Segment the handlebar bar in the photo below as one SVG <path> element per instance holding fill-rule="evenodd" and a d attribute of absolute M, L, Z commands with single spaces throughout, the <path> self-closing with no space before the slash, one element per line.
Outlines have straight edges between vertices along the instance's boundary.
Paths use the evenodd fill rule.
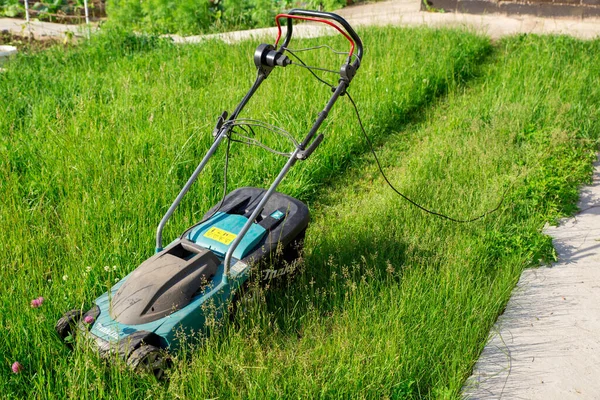
<path fill-rule="evenodd" d="M 281 46 L 283 48 L 287 47 L 291 39 L 293 31 L 293 19 L 305 20 L 324 23 L 333 27 L 346 37 L 351 44 L 349 55 L 351 59 L 356 48 L 356 59 L 351 65 L 356 69 L 358 69 L 363 56 L 363 45 L 361 39 L 347 21 L 343 18 L 336 14 L 327 12 L 299 9 L 292 9 L 286 14 L 280 14 L 276 16 L 276 21 L 278 29 L 278 34 L 275 45 L 276 48 L 281 38 L 281 31 L 280 18 L 287 18 L 287 29 L 286 36 Z M 337 22 L 344 28 L 345 32 L 337 25 L 329 20 Z"/>

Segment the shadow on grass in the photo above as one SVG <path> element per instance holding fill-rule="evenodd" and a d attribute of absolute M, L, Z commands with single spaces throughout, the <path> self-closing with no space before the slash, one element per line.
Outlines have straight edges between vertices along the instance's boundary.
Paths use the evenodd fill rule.
<path fill-rule="evenodd" d="M 433 256 L 428 251 L 410 246 L 393 233 L 385 236 L 378 236 L 377 241 L 369 228 L 362 231 L 344 230 L 343 235 L 335 238 L 323 237 L 310 255 L 304 260 L 305 266 L 299 275 L 283 284 L 266 292 L 266 302 L 267 314 L 272 316 L 272 322 L 277 324 L 278 330 L 285 335 L 300 337 L 303 327 L 304 316 L 314 313 L 323 316 L 330 316 L 332 312 L 342 310 L 349 299 L 360 285 L 371 285 L 385 281 L 389 284 L 391 279 L 400 284 L 405 263 L 409 255 L 413 257 L 426 258 Z"/>

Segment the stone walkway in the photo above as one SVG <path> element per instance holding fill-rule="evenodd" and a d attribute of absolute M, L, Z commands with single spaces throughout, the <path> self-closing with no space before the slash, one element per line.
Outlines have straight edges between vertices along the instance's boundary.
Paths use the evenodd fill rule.
<path fill-rule="evenodd" d="M 36 39 L 55 38 L 64 38 L 67 33 L 79 36 L 84 36 L 87 31 L 87 27 L 84 25 L 68 25 L 48 22 L 32 21 L 28 23 L 24 20 L 11 18 L 0 18 L 0 32 L 4 31 L 8 31 L 14 34 L 25 35 L 32 34 Z M 92 29 L 97 29 L 93 26 L 92 24 Z"/>
<path fill-rule="evenodd" d="M 449 13 L 432 13 L 420 11 L 420 0 L 393 0 L 348 7 L 336 12 L 344 18 L 353 26 L 379 25 L 453 27 L 460 27 L 469 29 L 488 35 L 493 39 L 497 39 L 503 36 L 521 33 L 550 34 L 565 34 L 584 39 L 590 39 L 600 36 L 600 19 L 592 19 L 544 18 L 529 16 L 480 15 Z M 172 35 L 173 39 L 179 43 L 192 43 L 211 38 L 218 38 L 228 43 L 255 38 L 275 37 L 278 32 L 275 28 L 258 29 L 218 34 L 187 37 Z M 303 24 L 294 28 L 297 37 L 314 37 L 336 33 L 329 28 L 309 24 Z"/>
<path fill-rule="evenodd" d="M 418 26 L 422 25 L 433 26 L 452 26 L 465 27 L 490 36 L 495 39 L 508 35 L 520 33 L 553 34 L 566 34 L 585 39 L 600 36 L 600 19 L 545 18 L 530 16 L 478 15 L 469 14 L 420 12 L 420 0 L 393 0 L 344 8 L 338 13 L 354 25 L 389 25 Z"/>
<path fill-rule="evenodd" d="M 551 34 L 565 34 L 586 39 L 600 36 L 600 19 L 586 19 L 544 18 L 529 16 L 480 15 L 449 13 L 432 13 L 420 11 L 420 0 L 392 0 L 347 7 L 337 12 L 355 26 L 371 25 L 434 26 L 465 27 L 490 36 L 494 39 L 507 35 L 522 33 Z M 83 35 L 85 30 L 77 26 L 33 21 L 28 25 L 24 20 L 0 18 L 0 31 L 5 30 L 17 33 L 30 31 L 37 37 L 64 37 L 66 30 L 78 35 Z M 257 29 L 219 34 L 185 37 L 170 35 L 178 43 L 192 43 L 211 38 L 218 38 L 228 43 L 248 39 L 261 37 L 273 37 L 277 34 L 275 28 Z M 294 28 L 299 37 L 311 37 L 325 35 L 331 33 L 331 29 L 308 24 Z"/>
<path fill-rule="evenodd" d="M 593 185 L 582 189 L 579 207 L 581 212 L 574 217 L 561 221 L 558 227 L 547 227 L 544 232 L 551 236 L 559 257 L 558 262 L 551 266 L 525 270 L 522 275 L 503 314 L 499 318 L 491 332 L 489 341 L 464 388 L 465 397 L 471 399 L 522 399 L 537 400 L 600 399 L 600 161 L 596 164 Z"/>

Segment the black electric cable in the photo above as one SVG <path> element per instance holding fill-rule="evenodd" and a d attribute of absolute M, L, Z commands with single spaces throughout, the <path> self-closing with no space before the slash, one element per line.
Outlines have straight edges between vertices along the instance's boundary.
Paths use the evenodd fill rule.
<path fill-rule="evenodd" d="M 375 160 L 380 173 L 389 187 L 397 194 L 414 206 L 425 212 L 456 223 L 467 223 L 474 222 L 487 216 L 499 210 L 504 202 L 507 192 L 513 186 L 511 185 L 505 189 L 499 202 L 496 207 L 476 217 L 468 219 L 462 219 L 454 218 L 449 216 L 426 208 L 413 200 L 398 190 L 389 180 L 385 174 L 375 151 L 372 143 L 366 132 L 357 106 L 347 89 L 344 94 L 347 96 L 353 107 L 359 123 L 363 135 Z M 309 70 L 313 76 L 326 85 L 333 89 L 334 87 L 319 77 L 312 71 L 311 67 L 306 65 L 298 56 L 288 49 L 285 49 L 301 63 L 303 67 Z M 292 65 L 300 66 L 299 64 L 293 63 Z"/>
<path fill-rule="evenodd" d="M 457 223 L 468 223 L 476 221 L 485 217 L 499 210 L 504 202 L 507 193 L 512 185 L 506 188 L 497 206 L 476 217 L 468 219 L 458 219 L 426 208 L 413 200 L 398 190 L 389 180 L 385 174 L 376 153 L 373 145 L 365 129 L 357 106 L 347 89 L 344 94 L 347 96 L 353 107 L 364 138 L 375 160 L 380 173 L 389 187 L 397 194 L 414 206 L 427 213 Z M 224 180 L 223 195 L 219 204 L 215 210 L 210 215 L 188 229 L 179 238 L 183 238 L 196 227 L 204 223 L 213 217 L 223 206 L 227 191 L 227 174 L 231 142 L 237 142 L 249 145 L 257 145 L 276 154 L 282 155 L 283 154 L 262 144 L 254 139 L 255 143 L 239 141 L 227 136 L 228 141 L 226 150 L 224 170 Z M 301 64 L 293 63 L 292 65 L 300 66 L 307 69 L 317 80 L 335 90 L 335 85 L 330 84 L 314 73 L 313 69 L 330 72 L 332 71 L 306 65 L 301 58 L 288 49 L 285 49 Z M 252 124 L 237 121 L 233 121 L 232 126 L 236 126 L 242 129 L 248 134 L 247 127 L 255 134 L 252 128 Z M 282 129 L 269 124 L 263 123 L 264 125 L 257 124 L 254 126 L 259 126 L 275 132 Z M 237 135 L 247 140 L 252 139 L 244 136 L 237 133 Z M 289 135 L 289 132 L 282 130 L 287 134 Z M 233 128 L 231 133 L 234 133 Z M 292 136 L 292 141 L 295 141 Z"/>
<path fill-rule="evenodd" d="M 338 51 L 328 45 L 324 44 L 322 45 L 297 49 L 291 49 L 287 47 L 282 48 L 288 51 L 301 52 L 302 52 L 321 49 L 322 48 L 326 48 L 330 50 L 332 52 L 336 54 L 349 56 L 350 54 L 349 52 L 343 51 Z M 353 53 L 352 56 L 353 57 L 360 63 L 361 61 L 358 55 L 359 54 Z"/>
<path fill-rule="evenodd" d="M 329 83 L 317 75 L 316 74 L 303 60 L 292 51 L 286 48 L 285 49 L 286 51 L 296 59 L 300 62 L 300 64 L 294 63 L 290 64 L 292 65 L 305 67 L 317 80 L 333 89 L 335 88 L 335 86 Z"/>
<path fill-rule="evenodd" d="M 335 70 L 332 70 L 318 67 L 305 65 L 303 64 L 296 64 L 296 65 L 310 70 L 314 70 L 332 73 L 335 74 L 339 74 L 339 71 Z M 292 63 L 293 65 L 293 62 Z"/>
<path fill-rule="evenodd" d="M 397 194 L 416 207 L 427 213 L 449 220 L 456 223 L 468 223 L 476 221 L 485 217 L 486 216 L 495 212 L 501 207 L 505 199 L 506 194 L 512 185 L 505 189 L 500 201 L 496 207 L 480 215 L 470 219 L 460 219 L 451 217 L 428 209 L 414 201 L 394 187 L 385 174 L 370 139 L 366 133 L 363 123 L 356 105 L 350 94 L 346 90 L 346 95 L 353 106 L 361 129 L 364 137 L 374 157 L 380 173 L 390 188 Z"/>
<path fill-rule="evenodd" d="M 265 145 L 259 141 L 257 141 L 242 135 L 236 132 L 232 128 L 231 132 L 244 139 L 246 139 L 246 141 L 234 139 L 231 139 L 231 141 L 249 146 L 256 146 L 268 151 L 273 154 L 280 156 L 286 157 L 290 157 L 292 153 L 288 153 L 280 152 Z"/>
<path fill-rule="evenodd" d="M 293 143 L 296 148 L 300 145 L 295 139 L 291 133 L 284 129 L 275 125 L 270 124 L 266 122 L 254 119 L 243 118 L 239 118 L 232 121 L 225 123 L 228 125 L 234 127 L 239 127 L 243 126 L 248 127 L 255 127 L 262 128 L 273 133 L 278 134 L 283 136 L 289 140 Z M 251 132 L 256 135 L 254 131 Z"/>
<path fill-rule="evenodd" d="M 299 148 L 299 144 L 288 131 L 284 130 L 284 129 L 262 121 L 250 119 L 237 119 L 227 123 L 231 128 L 229 132 L 231 141 L 251 146 L 256 146 L 264 149 L 276 155 L 287 157 L 291 156 L 292 152 L 284 152 L 276 150 L 270 147 L 253 137 L 243 135 L 236 131 L 236 127 L 242 130 L 248 135 L 251 135 L 248 131 L 249 128 L 253 136 L 257 136 L 252 126 L 262 128 L 268 131 L 282 136 L 292 142 L 295 148 Z M 234 139 L 234 135 L 240 138 L 245 140 Z"/>

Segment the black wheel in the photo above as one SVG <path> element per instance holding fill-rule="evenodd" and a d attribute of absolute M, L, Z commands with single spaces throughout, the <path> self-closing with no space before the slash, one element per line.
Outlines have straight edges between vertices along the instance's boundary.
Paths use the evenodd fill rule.
<path fill-rule="evenodd" d="M 282 250 L 271 266 L 264 267 L 259 276 L 261 286 L 265 287 L 282 288 L 290 286 L 294 281 L 303 267 L 303 258 L 304 242 L 306 230 L 304 230 L 291 242 L 286 246 Z"/>
<path fill-rule="evenodd" d="M 303 253 L 304 241 L 306 232 L 305 228 L 294 240 L 285 247 L 283 251 L 283 255 L 282 259 L 284 263 L 291 264 L 297 260 L 302 257 Z"/>
<path fill-rule="evenodd" d="M 70 310 L 64 314 L 57 322 L 55 326 L 55 329 L 60 338 L 64 341 L 69 337 L 74 338 L 76 332 L 76 328 L 77 324 L 81 318 L 82 314 L 82 310 Z M 71 342 L 66 344 L 71 344 L 72 340 Z"/>
<path fill-rule="evenodd" d="M 143 344 L 131 353 L 127 360 L 128 365 L 136 372 L 140 373 L 150 373 L 154 375 L 157 380 L 161 380 L 165 379 L 165 372 L 169 365 L 169 361 L 163 351 L 155 346 Z"/>

